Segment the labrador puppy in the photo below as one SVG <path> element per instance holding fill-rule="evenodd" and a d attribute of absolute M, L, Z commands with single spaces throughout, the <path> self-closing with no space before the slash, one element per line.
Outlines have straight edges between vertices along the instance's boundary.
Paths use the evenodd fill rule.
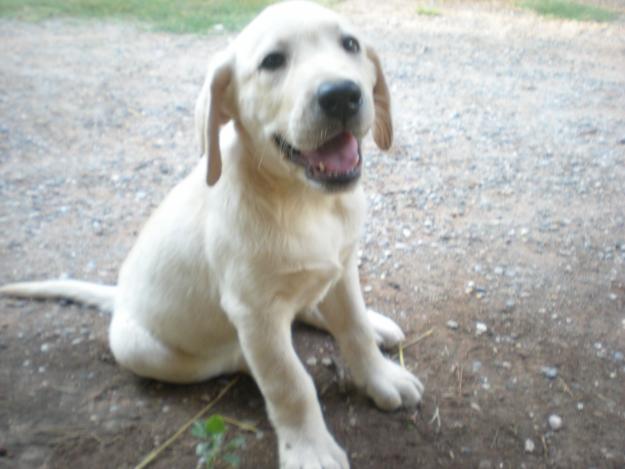
<path fill-rule="evenodd" d="M 243 371 L 253 375 L 265 399 L 268 413 L 278 437 L 281 468 L 349 468 L 348 459 L 327 429 L 312 380 L 293 349 L 290 325 L 296 318 L 328 331 L 334 336 L 355 381 L 382 410 L 418 404 L 424 388 L 414 375 L 383 356 L 377 345 L 395 345 L 404 337 L 398 326 L 388 318 L 366 309 L 357 272 L 357 243 L 363 223 L 365 200 L 359 181 L 362 169 L 361 140 L 372 127 L 374 140 L 381 149 L 388 149 L 393 139 L 389 93 L 377 55 L 348 23 L 331 11 L 313 3 L 298 1 L 276 4 L 265 9 L 211 64 L 196 107 L 196 121 L 203 157 L 194 171 L 174 188 L 146 224 L 121 269 L 117 286 L 105 286 L 70 280 L 22 283 L 2 287 L 3 294 L 38 298 L 65 297 L 113 310 L 109 336 L 110 347 L 118 363 L 138 375 L 175 383 L 199 382 L 221 374 Z"/>

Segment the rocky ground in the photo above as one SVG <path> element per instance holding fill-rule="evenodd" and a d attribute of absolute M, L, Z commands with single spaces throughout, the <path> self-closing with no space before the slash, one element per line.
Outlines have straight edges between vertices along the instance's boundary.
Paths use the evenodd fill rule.
<path fill-rule="evenodd" d="M 420 410 L 383 414 L 344 381 L 333 340 L 318 332 L 296 327 L 296 344 L 316 383 L 330 428 L 349 453 L 353 468 L 488 467 L 625 467 L 625 21 L 602 24 L 550 20 L 504 6 L 454 3 L 440 8 L 442 16 L 418 16 L 412 3 L 393 0 L 381 5 L 355 0 L 338 4 L 367 34 L 383 59 L 394 100 L 396 143 L 391 153 L 381 155 L 370 141 L 365 151 L 369 217 L 362 243 L 361 276 L 368 304 L 396 319 L 417 342 L 404 350 L 405 364 L 422 378 L 427 390 Z M 0 21 L 0 281 L 69 276 L 110 283 L 146 217 L 197 159 L 191 114 L 209 56 L 228 42 L 225 35 L 202 37 L 155 33 L 127 24 L 58 20 L 37 24 Z M 106 345 L 107 315 L 74 305 L 1 299 L 0 304 L 0 467 L 132 467 L 173 433 L 222 388 L 229 378 L 192 386 L 171 386 L 139 379 L 116 367 Z M 276 467 L 275 439 L 266 418 L 261 396 L 250 378 L 242 377 L 214 412 L 254 423 L 261 431 L 255 435 L 247 432 L 242 467 Z M 156 460 L 154 467 L 196 467 L 195 440 L 187 433 Z"/>

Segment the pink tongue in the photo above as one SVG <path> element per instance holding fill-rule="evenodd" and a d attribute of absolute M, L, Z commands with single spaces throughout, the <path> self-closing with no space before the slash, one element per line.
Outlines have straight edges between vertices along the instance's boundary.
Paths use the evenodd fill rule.
<path fill-rule="evenodd" d="M 321 146 L 317 149 L 301 153 L 309 162 L 311 166 L 317 168 L 322 164 L 323 166 L 322 172 L 341 173 L 346 173 L 354 169 L 358 163 L 359 158 L 358 151 L 358 143 L 355 137 L 349 132 L 343 132 Z"/>

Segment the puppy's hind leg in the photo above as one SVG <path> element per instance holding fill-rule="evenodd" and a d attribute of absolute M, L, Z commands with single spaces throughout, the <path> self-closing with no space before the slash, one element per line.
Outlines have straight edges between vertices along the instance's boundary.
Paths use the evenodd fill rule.
<path fill-rule="evenodd" d="M 374 331 L 374 337 L 377 345 L 383 348 L 388 349 L 396 346 L 406 338 L 400 327 L 391 319 L 370 309 L 367 312 L 367 317 Z M 304 310 L 297 315 L 297 319 L 304 323 L 324 331 L 329 331 L 327 323 L 323 316 L 317 308 L 311 308 Z"/>
<path fill-rule="evenodd" d="M 203 356 L 192 355 L 170 346 L 157 338 L 141 325 L 123 312 L 116 311 L 113 317 L 109 331 L 109 341 L 111 350 L 116 360 L 122 367 L 126 368 L 140 376 L 175 383 L 190 383 L 203 381 L 218 375 L 248 370 L 237 339 L 233 341 L 229 346 L 220 348 L 219 353 Z"/>

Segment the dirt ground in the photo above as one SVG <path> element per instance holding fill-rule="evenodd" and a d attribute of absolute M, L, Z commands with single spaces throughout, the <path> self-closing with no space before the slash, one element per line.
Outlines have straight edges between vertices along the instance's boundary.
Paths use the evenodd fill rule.
<path fill-rule="evenodd" d="M 340 359 L 329 336 L 298 326 L 295 343 L 317 386 L 328 425 L 356 468 L 474 467 L 486 468 L 623 468 L 625 460 L 625 19 L 604 25 L 543 19 L 530 13 L 492 4 L 443 3 L 437 17 L 418 16 L 413 2 L 392 0 L 380 4 L 351 0 L 337 6 L 361 27 L 382 56 L 394 99 L 396 143 L 391 153 L 382 154 L 368 141 L 365 154 L 369 217 L 362 243 L 361 275 L 368 304 L 399 321 L 410 338 L 426 336 L 405 350 L 405 362 L 427 386 L 419 411 L 379 412 L 343 378 L 341 366 L 325 366 L 323 358 Z M 35 25 L 2 19 L 0 29 L 0 282 L 69 276 L 114 284 L 117 270 L 149 213 L 197 160 L 191 115 L 208 57 L 229 40 L 222 34 L 203 37 L 155 33 L 127 24 L 54 20 Z M 214 397 L 230 377 L 191 386 L 173 386 L 140 379 L 116 366 L 106 344 L 107 314 L 75 305 L 0 299 L 0 468 L 131 468 Z M 261 432 L 247 436 L 242 468 L 276 468 L 276 443 L 258 390 L 251 379 L 243 376 L 214 411 L 258 426 Z M 195 441 L 188 432 L 154 462 L 154 468 L 195 468 Z M 561 417 L 561 428 L 553 430 L 548 421 L 553 414 Z"/>

